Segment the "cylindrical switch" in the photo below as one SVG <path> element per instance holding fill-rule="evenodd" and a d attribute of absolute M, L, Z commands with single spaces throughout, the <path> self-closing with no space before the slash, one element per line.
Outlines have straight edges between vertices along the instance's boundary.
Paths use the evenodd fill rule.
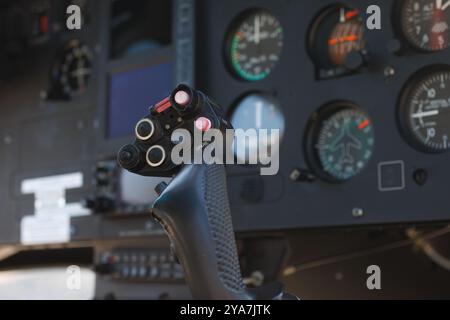
<path fill-rule="evenodd" d="M 119 164 L 124 168 L 128 170 L 135 168 L 139 164 L 141 159 L 140 154 L 140 150 L 135 146 L 131 144 L 129 144 L 124 146 L 119 150 L 118 157 Z"/>

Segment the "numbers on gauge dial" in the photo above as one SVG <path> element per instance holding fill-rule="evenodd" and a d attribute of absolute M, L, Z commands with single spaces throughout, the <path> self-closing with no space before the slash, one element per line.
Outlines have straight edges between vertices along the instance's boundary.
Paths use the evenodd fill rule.
<path fill-rule="evenodd" d="M 264 79 L 270 74 L 280 58 L 281 51 L 283 44 L 283 30 L 278 20 L 268 12 L 264 10 L 256 10 L 249 13 L 241 20 L 236 28 L 232 29 L 231 38 L 228 50 L 229 59 L 234 73 L 244 80 L 251 81 L 256 81 Z"/>
<path fill-rule="evenodd" d="M 402 4 L 401 13 L 401 26 L 406 39 L 413 46 L 424 51 L 435 52 L 447 48 L 450 44 L 449 40 L 450 32 L 449 28 L 450 16 L 450 0 L 404 0 Z"/>
<path fill-rule="evenodd" d="M 406 106 L 407 126 L 413 139 L 418 146 L 427 151 L 434 152 L 440 152 L 450 150 L 450 71 L 444 70 L 431 73 L 422 78 L 414 84 L 405 102 Z"/>

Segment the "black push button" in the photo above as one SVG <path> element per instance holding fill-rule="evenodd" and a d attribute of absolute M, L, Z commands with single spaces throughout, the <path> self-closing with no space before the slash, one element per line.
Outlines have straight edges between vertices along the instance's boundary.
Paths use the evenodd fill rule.
<path fill-rule="evenodd" d="M 155 127 L 152 121 L 148 119 L 141 119 L 137 124 L 135 130 L 136 137 L 141 140 L 146 140 L 150 139 L 153 135 L 155 130 Z"/>
<path fill-rule="evenodd" d="M 149 166 L 153 167 L 157 167 L 161 165 L 164 161 L 166 156 L 164 148 L 159 145 L 155 145 L 148 149 L 146 156 L 146 159 Z"/>

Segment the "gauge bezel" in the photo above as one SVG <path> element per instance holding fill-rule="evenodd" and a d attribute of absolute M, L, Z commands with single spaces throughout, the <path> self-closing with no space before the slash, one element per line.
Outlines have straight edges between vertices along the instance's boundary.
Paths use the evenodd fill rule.
<path fill-rule="evenodd" d="M 325 79 L 339 77 L 354 74 L 359 72 L 359 70 L 350 70 L 342 66 L 333 65 L 329 57 L 324 57 L 319 54 L 320 49 L 316 42 L 319 37 L 318 33 L 322 24 L 329 16 L 343 8 L 347 10 L 356 9 L 360 10 L 360 7 L 352 6 L 342 2 L 336 2 L 326 6 L 317 14 L 313 18 L 309 26 L 306 41 L 306 46 L 308 55 L 314 66 L 316 71 L 316 78 L 321 79 Z M 324 77 L 320 77 L 319 71 L 320 69 L 330 71 L 337 71 L 337 74 Z M 367 43 L 366 38 L 364 38 L 365 44 L 363 48 L 360 52 L 364 54 L 367 49 Z M 361 19 L 361 13 L 359 13 L 359 19 Z"/>
<path fill-rule="evenodd" d="M 397 103 L 397 121 L 400 133 L 409 146 L 420 152 L 428 154 L 442 154 L 450 151 L 449 149 L 445 150 L 438 150 L 425 145 L 419 141 L 413 134 L 409 119 L 409 106 L 407 103 L 412 92 L 424 78 L 431 75 L 436 72 L 441 72 L 445 71 L 450 72 L 450 65 L 442 64 L 438 64 L 425 67 L 412 74 L 406 81 L 400 93 Z"/>
<path fill-rule="evenodd" d="M 241 94 L 233 101 L 229 109 L 226 114 L 228 120 L 235 130 L 240 128 L 235 128 L 231 120 L 233 115 L 236 111 L 244 99 L 252 95 L 256 95 L 270 98 L 275 100 L 278 112 L 282 115 L 283 121 L 283 131 L 280 130 L 280 143 L 279 147 L 281 150 L 281 146 L 286 129 L 286 116 L 281 106 L 280 102 L 274 94 L 266 91 L 258 90 L 252 90 Z M 237 154 L 233 150 L 233 154 L 235 162 L 238 159 Z M 252 165 L 246 164 L 246 166 L 256 166 Z"/>
<path fill-rule="evenodd" d="M 398 54 L 406 53 L 404 52 L 407 51 L 423 54 L 431 54 L 435 53 L 442 52 L 450 48 L 450 45 L 445 48 L 438 50 L 429 50 L 418 46 L 411 42 L 408 37 L 402 25 L 402 20 L 401 18 L 404 4 L 406 0 L 395 0 L 392 5 L 391 15 L 391 19 L 394 33 L 396 37 L 400 40 L 401 44 L 401 48 Z"/>
<path fill-rule="evenodd" d="M 227 117 L 230 123 L 232 124 L 231 122 L 231 118 L 233 114 L 234 114 L 238 107 L 245 98 L 252 95 L 256 95 L 266 97 L 273 99 L 277 102 L 277 108 L 282 115 L 283 116 L 284 124 L 285 127 L 286 123 L 286 118 L 284 113 L 281 107 L 281 104 L 277 98 L 277 96 L 270 92 L 261 90 L 250 90 L 241 94 L 235 99 L 233 101 L 228 109 L 227 113 Z M 281 137 L 282 139 L 282 134 Z"/>
<path fill-rule="evenodd" d="M 261 7 L 254 7 L 243 11 L 233 18 L 227 29 L 223 43 L 223 54 L 224 64 L 228 72 L 237 80 L 248 83 L 254 83 L 263 81 L 269 77 L 275 69 L 280 61 L 274 65 L 269 73 L 263 78 L 254 80 L 246 78 L 239 74 L 235 67 L 233 65 L 231 57 L 231 47 L 232 39 L 234 35 L 240 26 L 247 17 L 253 14 L 261 12 L 268 14 L 275 18 L 281 26 L 281 22 L 278 16 L 275 15 L 272 11 L 267 8 Z M 284 44 L 283 42 L 280 52 L 280 60 L 283 50 Z M 282 35 L 284 41 L 284 29 Z"/>
<path fill-rule="evenodd" d="M 317 151 L 316 146 L 323 122 L 335 114 L 343 110 L 356 110 L 365 114 L 370 118 L 367 112 L 355 103 L 348 100 L 336 100 L 326 104 L 318 109 L 310 116 L 304 137 L 304 152 L 306 161 L 308 166 L 318 178 L 326 182 L 338 184 L 342 184 L 351 180 L 361 173 L 347 179 L 338 179 L 326 171 L 323 167 Z"/>
<path fill-rule="evenodd" d="M 317 68 L 321 62 L 317 56 L 314 51 L 316 50 L 315 46 L 317 35 L 318 30 L 320 26 L 324 19 L 335 11 L 343 7 L 348 7 L 342 3 L 335 3 L 329 5 L 324 8 L 315 16 L 314 16 L 312 21 L 308 29 L 307 43 L 306 46 L 308 54 L 310 58 L 313 62 Z"/>
<path fill-rule="evenodd" d="M 77 38 L 73 38 L 66 42 L 63 48 L 59 50 L 55 57 L 49 72 L 50 82 L 51 85 L 54 90 L 63 95 L 65 99 L 69 99 L 78 97 L 86 93 L 87 90 L 89 90 L 89 83 L 91 79 L 87 82 L 86 87 L 86 91 L 75 91 L 71 89 L 68 81 L 64 84 L 61 79 L 64 73 L 63 73 L 62 69 L 65 64 L 65 60 L 68 54 L 76 48 L 83 49 L 81 48 L 86 48 L 86 51 L 84 53 L 87 60 L 90 64 L 90 68 L 93 69 L 95 64 L 93 63 L 94 57 L 92 51 L 87 44 L 84 43 Z M 63 89 L 69 87 L 67 91 Z"/>

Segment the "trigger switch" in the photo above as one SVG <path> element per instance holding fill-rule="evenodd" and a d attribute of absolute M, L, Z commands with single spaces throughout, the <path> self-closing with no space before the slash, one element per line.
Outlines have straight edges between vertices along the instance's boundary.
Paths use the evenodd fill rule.
<path fill-rule="evenodd" d="M 163 191 L 167 188 L 168 184 L 166 182 L 162 181 L 163 182 L 158 183 L 154 189 L 158 196 L 162 194 Z"/>

